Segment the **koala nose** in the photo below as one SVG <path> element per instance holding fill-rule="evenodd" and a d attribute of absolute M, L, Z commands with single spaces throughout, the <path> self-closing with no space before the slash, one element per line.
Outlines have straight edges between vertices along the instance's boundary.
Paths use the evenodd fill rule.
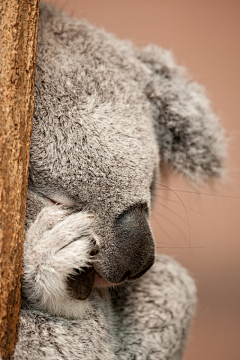
<path fill-rule="evenodd" d="M 153 265 L 155 256 L 155 249 L 154 242 L 148 219 L 147 206 L 143 204 L 141 205 L 135 206 L 122 213 L 116 221 L 114 230 L 115 236 L 115 240 L 114 245 L 115 249 L 113 254 L 114 270 L 109 275 L 108 280 L 114 283 L 119 283 L 125 280 L 135 280 L 141 276 Z"/>

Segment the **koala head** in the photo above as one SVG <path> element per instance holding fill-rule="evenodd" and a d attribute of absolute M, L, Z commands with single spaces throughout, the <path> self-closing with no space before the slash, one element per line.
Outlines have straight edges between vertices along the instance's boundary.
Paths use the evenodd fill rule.
<path fill-rule="evenodd" d="M 118 40 L 114 36 L 94 27 L 86 22 L 73 19 L 47 5 L 42 5 L 40 13 L 35 90 L 35 105 L 31 144 L 29 183 L 29 192 L 26 223 L 27 227 L 34 221 L 39 211 L 46 205 L 50 203 L 79 207 L 96 217 L 93 226 L 99 242 L 99 250 L 94 266 L 95 272 L 108 283 L 115 284 L 136 279 L 146 272 L 154 262 L 154 242 L 149 220 L 156 185 L 161 176 L 159 166 L 162 161 L 174 171 L 182 172 L 189 180 L 203 182 L 221 175 L 223 158 L 225 154 L 223 134 L 201 87 L 187 78 L 183 69 L 175 64 L 169 52 L 153 46 L 142 49 L 135 48 L 131 43 Z"/>

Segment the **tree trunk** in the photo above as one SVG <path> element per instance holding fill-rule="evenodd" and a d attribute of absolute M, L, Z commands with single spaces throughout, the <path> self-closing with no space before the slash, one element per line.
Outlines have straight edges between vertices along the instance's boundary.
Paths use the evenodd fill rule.
<path fill-rule="evenodd" d="M 17 337 L 19 313 L 21 304 L 20 279 L 22 272 L 22 259 L 24 235 L 24 228 L 28 172 L 30 141 L 33 112 L 33 98 L 36 52 L 37 33 L 39 10 L 39 0 L 0 0 L 0 355 L 3 360 L 7 360 L 12 357 Z"/>

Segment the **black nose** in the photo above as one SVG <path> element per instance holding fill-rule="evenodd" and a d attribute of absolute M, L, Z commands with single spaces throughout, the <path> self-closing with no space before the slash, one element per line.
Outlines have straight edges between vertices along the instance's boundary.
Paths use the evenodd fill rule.
<path fill-rule="evenodd" d="M 149 224 L 147 209 L 147 205 L 139 205 L 130 208 L 121 215 L 116 221 L 114 229 L 115 238 L 114 245 L 114 250 L 111 255 L 112 271 L 108 272 L 108 276 L 107 278 L 110 282 L 119 283 L 127 279 L 132 280 L 136 279 L 143 275 L 154 263 L 155 248 L 152 233 Z"/>

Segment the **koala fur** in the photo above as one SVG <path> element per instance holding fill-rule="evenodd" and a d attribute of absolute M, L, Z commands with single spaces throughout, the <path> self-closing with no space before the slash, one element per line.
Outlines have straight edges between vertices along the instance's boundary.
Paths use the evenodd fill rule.
<path fill-rule="evenodd" d="M 219 177 L 222 173 L 225 150 L 223 133 L 200 86 L 188 79 L 182 68 L 175 64 L 169 52 L 154 46 L 138 49 L 129 42 L 118 40 L 112 35 L 81 20 L 74 19 L 46 4 L 42 4 L 40 11 L 35 89 L 35 104 L 31 146 L 24 254 L 24 272 L 22 280 L 23 304 L 20 316 L 19 336 L 13 359 L 67 359 L 176 360 L 181 358 L 196 299 L 195 283 L 182 267 L 166 256 L 155 257 L 153 238 L 149 222 L 155 189 L 160 178 L 159 165 L 163 162 L 174 171 L 181 172 L 192 182 L 203 182 Z"/>

